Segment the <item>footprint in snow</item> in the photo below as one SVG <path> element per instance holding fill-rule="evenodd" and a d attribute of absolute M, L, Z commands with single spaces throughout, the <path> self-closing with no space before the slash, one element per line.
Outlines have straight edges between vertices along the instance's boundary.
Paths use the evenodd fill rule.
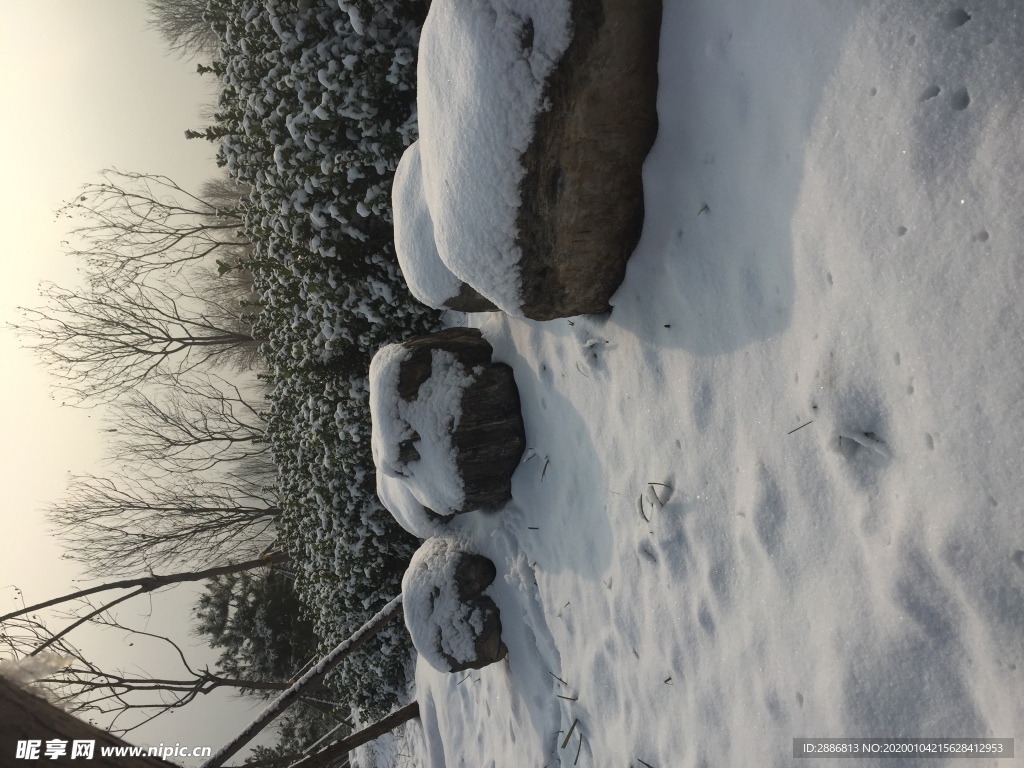
<path fill-rule="evenodd" d="M 637 554 L 654 565 L 658 564 L 659 560 L 657 554 L 649 542 L 645 541 L 641 541 L 637 548 Z"/>
<path fill-rule="evenodd" d="M 852 459 L 865 450 L 884 459 L 891 459 L 891 454 L 886 444 L 873 432 L 853 432 L 840 434 L 837 439 L 840 450 L 846 458 Z"/>
<path fill-rule="evenodd" d="M 964 8 L 958 8 L 946 14 L 945 19 L 945 26 L 948 31 L 952 31 L 963 26 L 973 18 Z"/>
<path fill-rule="evenodd" d="M 583 361 L 591 371 L 603 371 L 605 367 L 605 362 L 601 353 L 602 353 L 614 347 L 608 340 L 601 338 L 590 338 L 582 343 L 582 347 Z M 577 362 L 577 368 L 582 375 L 587 375 Z"/>

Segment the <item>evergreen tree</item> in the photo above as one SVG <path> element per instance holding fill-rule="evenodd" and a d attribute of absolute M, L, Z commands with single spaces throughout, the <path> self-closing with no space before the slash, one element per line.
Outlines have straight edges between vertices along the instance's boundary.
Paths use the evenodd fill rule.
<path fill-rule="evenodd" d="M 207 637 L 212 647 L 223 649 L 217 664 L 220 671 L 230 678 L 264 681 L 288 681 L 316 654 L 317 642 L 312 623 L 302 616 L 301 605 L 295 593 L 293 579 L 280 568 L 268 568 L 261 571 L 227 574 L 208 581 L 194 611 L 197 622 L 196 632 Z"/>
<path fill-rule="evenodd" d="M 343 0 L 337 3 L 312 3 L 301 0 L 211 0 L 206 18 L 220 41 L 219 55 L 207 71 L 219 76 L 222 88 L 212 126 L 204 135 L 219 143 L 218 162 L 251 193 L 241 204 L 244 234 L 253 247 L 247 263 L 259 307 L 253 318 L 254 334 L 262 338 L 270 385 L 266 438 L 277 466 L 282 513 L 277 522 L 280 540 L 303 566 L 296 569 L 296 590 L 308 607 L 323 651 L 345 638 L 399 591 L 401 578 L 415 544 L 378 502 L 370 444 L 367 379 L 370 358 L 383 344 L 439 328 L 439 314 L 418 304 L 407 291 L 395 256 L 390 197 L 393 174 L 403 150 L 415 140 L 415 50 L 428 5 L 417 0 Z M 335 670 L 333 682 L 370 720 L 391 711 L 403 686 L 412 648 L 402 629 L 391 627 Z"/>

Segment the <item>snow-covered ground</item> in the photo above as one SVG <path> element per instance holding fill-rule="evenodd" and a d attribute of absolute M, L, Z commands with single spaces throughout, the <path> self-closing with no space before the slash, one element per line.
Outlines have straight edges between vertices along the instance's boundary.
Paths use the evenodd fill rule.
<path fill-rule="evenodd" d="M 422 719 L 407 729 L 401 753 L 406 764 L 474 768 L 553 765 L 682 767 L 816 764 L 792 759 L 793 737 L 886 736 L 1014 737 L 1024 750 L 1024 32 L 1024 7 L 1016 0 L 958 3 L 929 0 L 666 0 L 661 43 L 658 139 L 645 165 L 645 230 L 609 316 L 537 323 L 496 314 L 468 316 L 516 373 L 529 449 L 513 480 L 514 502 L 496 514 L 463 514 L 451 525 L 499 567 L 491 593 L 501 610 L 508 661 L 472 673 L 442 674 L 420 659 L 415 682 Z"/>

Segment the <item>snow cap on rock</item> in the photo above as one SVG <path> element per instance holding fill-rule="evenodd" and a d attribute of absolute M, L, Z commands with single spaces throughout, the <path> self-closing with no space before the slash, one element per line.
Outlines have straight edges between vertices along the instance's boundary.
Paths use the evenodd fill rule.
<path fill-rule="evenodd" d="M 378 489 L 384 488 L 381 498 L 400 524 L 412 533 L 422 535 L 436 526 L 437 518 L 455 514 L 462 506 L 465 498 L 463 482 L 458 470 L 452 436 L 460 421 L 462 393 L 474 382 L 474 376 L 448 351 L 433 349 L 431 376 L 419 386 L 416 398 L 409 402 L 399 395 L 400 365 L 410 356 L 410 350 L 396 343 L 382 348 L 373 359 L 370 368 L 370 404 L 372 423 L 371 443 L 374 462 L 378 472 Z"/>
<path fill-rule="evenodd" d="M 454 274 L 510 315 L 521 315 L 521 285 L 518 266 L 521 253 L 516 243 L 519 185 L 524 173 L 520 158 L 530 144 L 537 114 L 544 109 L 543 94 L 545 82 L 571 40 L 569 0 L 487 0 L 469 4 L 452 0 L 435 0 L 422 30 L 418 66 L 418 109 L 423 188 L 433 223 L 434 237 L 440 258 Z"/>
<path fill-rule="evenodd" d="M 435 244 L 433 225 L 423 192 L 420 147 L 418 140 L 405 151 L 396 170 L 393 188 L 393 198 L 396 253 L 405 279 L 411 292 L 418 300 L 431 307 L 440 309 L 449 306 L 448 302 L 461 291 L 463 283 L 442 261 Z"/>

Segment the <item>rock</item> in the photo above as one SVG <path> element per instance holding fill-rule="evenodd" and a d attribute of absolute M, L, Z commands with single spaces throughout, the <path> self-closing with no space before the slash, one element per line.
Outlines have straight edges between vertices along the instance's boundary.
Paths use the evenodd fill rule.
<path fill-rule="evenodd" d="M 441 307 L 463 312 L 485 312 L 498 311 L 496 306 L 469 285 L 460 282 L 460 288 L 458 293 L 442 302 Z"/>
<path fill-rule="evenodd" d="M 463 392 L 461 420 L 452 437 L 466 498 L 461 512 L 497 505 L 511 499 L 511 478 L 525 450 L 525 434 L 521 416 L 519 395 L 511 368 L 503 363 L 491 364 L 492 348 L 476 328 L 459 328 L 410 339 L 401 344 L 412 352 L 400 366 L 399 395 L 406 400 L 414 400 L 429 375 L 432 352 L 436 349 L 450 352 L 468 369 L 482 368 L 473 383 Z"/>
<path fill-rule="evenodd" d="M 496 569 L 492 561 L 481 555 L 464 551 L 459 543 L 443 537 L 436 537 L 426 541 L 414 555 L 403 580 L 403 601 L 406 623 L 415 647 L 422 657 L 438 670 L 452 672 L 479 668 L 504 659 L 508 650 L 501 639 L 500 612 L 493 599 L 484 592 L 495 579 Z"/>
<path fill-rule="evenodd" d="M 641 167 L 657 133 L 657 70 L 662 0 L 572 0 L 573 40 L 549 79 L 544 94 L 552 107 L 538 116 L 534 137 L 521 161 L 526 173 L 520 188 L 517 244 L 521 247 L 522 313 L 537 321 L 609 310 L 608 301 L 624 277 L 626 264 L 641 235 L 644 213 Z"/>
<path fill-rule="evenodd" d="M 517 387 L 510 366 L 491 362 L 492 348 L 476 329 L 451 329 L 434 334 L 413 338 L 380 350 L 371 365 L 371 414 L 373 421 L 373 453 L 378 472 L 378 492 L 382 501 L 405 528 L 418 535 L 430 534 L 438 518 L 498 506 L 511 498 L 511 479 L 526 446 Z M 387 486 L 397 483 L 405 487 L 399 491 Z"/>

